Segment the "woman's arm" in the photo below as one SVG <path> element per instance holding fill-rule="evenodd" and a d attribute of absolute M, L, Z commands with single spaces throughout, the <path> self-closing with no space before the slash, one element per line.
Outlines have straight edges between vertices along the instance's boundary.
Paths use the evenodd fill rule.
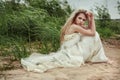
<path fill-rule="evenodd" d="M 95 35 L 96 30 L 94 18 L 93 14 L 90 12 L 85 13 L 87 14 L 88 18 L 88 29 L 86 29 L 78 25 L 73 24 L 72 27 L 72 28 L 74 32 L 78 32 L 84 35 L 93 36 Z"/>
<path fill-rule="evenodd" d="M 94 22 L 94 17 L 92 12 L 86 12 L 86 13 L 88 17 L 88 28 L 92 30 L 91 31 L 94 35 L 96 31 L 95 20 Z"/>

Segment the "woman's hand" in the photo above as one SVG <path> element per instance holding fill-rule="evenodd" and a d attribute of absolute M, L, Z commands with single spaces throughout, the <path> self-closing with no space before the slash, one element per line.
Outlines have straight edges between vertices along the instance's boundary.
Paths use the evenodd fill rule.
<path fill-rule="evenodd" d="M 88 18 L 88 27 L 92 32 L 93 33 L 95 34 L 96 29 L 95 25 L 94 16 L 92 12 L 88 11 L 87 10 L 86 14 Z"/>
<path fill-rule="evenodd" d="M 88 19 L 88 21 L 91 21 L 94 17 L 92 12 L 88 11 L 86 12 Z"/>

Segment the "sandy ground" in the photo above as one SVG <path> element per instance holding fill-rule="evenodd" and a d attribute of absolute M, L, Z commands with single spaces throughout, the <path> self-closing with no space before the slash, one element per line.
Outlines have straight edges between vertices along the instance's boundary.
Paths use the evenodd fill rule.
<path fill-rule="evenodd" d="M 86 63 L 86 64 L 76 68 L 57 68 L 49 70 L 43 73 L 40 73 L 28 72 L 21 68 L 22 69 L 18 69 L 6 71 L 3 72 L 4 75 L 0 75 L 0 80 L 120 80 L 120 48 L 116 47 L 113 45 L 108 45 L 104 44 L 104 48 L 107 56 L 112 60 L 113 60 L 113 63 L 112 64 L 104 63 L 95 63 L 97 64 L 90 63 Z"/>

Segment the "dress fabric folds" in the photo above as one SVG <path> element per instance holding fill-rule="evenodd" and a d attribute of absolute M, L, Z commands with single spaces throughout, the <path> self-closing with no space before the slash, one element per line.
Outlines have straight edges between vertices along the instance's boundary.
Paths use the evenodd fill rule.
<path fill-rule="evenodd" d="M 41 72 L 39 73 L 46 71 L 46 70 L 58 67 L 78 67 L 82 65 L 85 61 L 96 62 L 106 62 L 108 59 L 105 55 L 103 47 L 98 33 L 96 32 L 95 36 L 85 36 L 79 33 L 75 33 L 67 35 L 64 36 L 64 41 L 60 48 L 57 52 L 52 52 L 46 55 L 43 55 L 38 53 L 34 53 L 30 55 L 30 56 L 26 58 L 22 58 L 21 61 L 21 63 L 24 69 L 28 70 L 26 71 Z"/>

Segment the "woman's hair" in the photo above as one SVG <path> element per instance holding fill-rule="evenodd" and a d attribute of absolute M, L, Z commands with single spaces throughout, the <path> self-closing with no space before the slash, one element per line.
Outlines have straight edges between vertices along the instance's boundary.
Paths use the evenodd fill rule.
<path fill-rule="evenodd" d="M 78 15 L 81 13 L 85 14 L 86 19 L 87 17 L 86 13 L 87 11 L 88 10 L 80 9 L 79 10 L 75 10 L 68 19 L 64 25 L 61 30 L 60 40 L 62 44 L 63 39 L 64 41 L 64 37 L 66 30 L 68 30 L 70 28 L 71 24 L 73 24 Z"/>

